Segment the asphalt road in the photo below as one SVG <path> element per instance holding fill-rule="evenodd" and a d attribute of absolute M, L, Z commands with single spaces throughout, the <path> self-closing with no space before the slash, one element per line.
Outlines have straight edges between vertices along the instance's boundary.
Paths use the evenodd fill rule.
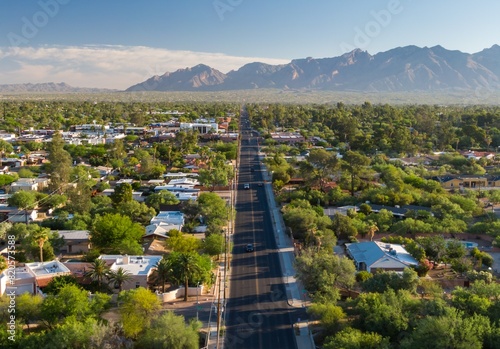
<path fill-rule="evenodd" d="M 285 284 L 283 282 L 270 213 L 264 188 L 257 184 L 263 181 L 257 151 L 257 137 L 252 136 L 248 128 L 243 126 L 240 160 L 238 175 L 237 201 L 236 206 L 235 234 L 233 238 L 234 247 L 232 256 L 229 298 L 226 307 L 226 325 L 225 348 L 250 349 L 262 348 L 267 349 L 296 348 L 292 326 L 292 319 L 297 320 L 301 313 L 301 309 L 292 308 L 287 304 Z M 245 248 L 248 243 L 254 243 L 254 252 L 247 252 Z M 244 189 L 245 183 L 251 184 L 249 189 Z M 245 118 L 241 118 L 244 126 Z"/>

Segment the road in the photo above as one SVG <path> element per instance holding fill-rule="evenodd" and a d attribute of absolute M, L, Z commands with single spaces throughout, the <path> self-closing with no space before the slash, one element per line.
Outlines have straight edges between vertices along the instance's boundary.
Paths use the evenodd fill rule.
<path fill-rule="evenodd" d="M 234 245 L 231 264 L 230 290 L 229 297 L 226 307 L 226 325 L 225 348 L 250 349 L 262 348 L 267 349 L 296 348 L 294 334 L 292 328 L 292 319 L 300 315 L 302 310 L 290 307 L 287 303 L 285 285 L 283 281 L 274 233 L 264 188 L 257 184 L 262 181 L 258 157 L 257 138 L 252 136 L 243 116 L 242 121 L 242 139 L 238 177 L 235 229 L 233 240 Z M 254 243 L 254 252 L 246 252 L 245 248 L 248 243 Z M 251 185 L 249 189 L 244 189 L 245 182 Z"/>

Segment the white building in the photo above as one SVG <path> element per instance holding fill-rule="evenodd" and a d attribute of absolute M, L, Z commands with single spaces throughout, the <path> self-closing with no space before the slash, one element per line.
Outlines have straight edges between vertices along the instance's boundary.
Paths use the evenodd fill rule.
<path fill-rule="evenodd" d="M 178 211 L 160 211 L 157 216 L 152 218 L 150 222 L 152 224 L 166 223 L 181 227 L 181 230 L 185 222 L 184 219 L 184 215 L 182 212 Z"/>
<path fill-rule="evenodd" d="M 130 281 L 123 284 L 121 289 L 126 290 L 141 287 L 148 288 L 148 282 L 150 277 L 154 270 L 155 265 L 162 259 L 162 256 L 144 256 L 112 255 L 101 255 L 99 258 L 107 262 L 108 264 L 111 263 L 110 270 L 115 271 L 122 268 L 129 273 L 133 277 Z"/>

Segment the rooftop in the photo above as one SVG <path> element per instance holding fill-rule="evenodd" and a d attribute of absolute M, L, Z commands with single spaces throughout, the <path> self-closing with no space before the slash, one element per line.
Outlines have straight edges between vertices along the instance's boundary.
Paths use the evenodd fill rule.
<path fill-rule="evenodd" d="M 151 270 L 162 258 L 162 256 L 147 256 L 107 255 L 102 255 L 98 257 L 106 261 L 114 261 L 110 268 L 111 270 L 115 271 L 120 267 L 129 272 L 133 275 L 148 275 Z"/>

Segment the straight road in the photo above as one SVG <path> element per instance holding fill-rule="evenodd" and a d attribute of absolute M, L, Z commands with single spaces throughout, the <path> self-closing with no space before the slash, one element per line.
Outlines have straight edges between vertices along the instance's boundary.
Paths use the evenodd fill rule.
<path fill-rule="evenodd" d="M 242 116 L 240 128 L 243 132 L 241 140 L 241 149 L 238 173 L 238 180 L 234 242 L 231 265 L 230 292 L 226 307 L 226 322 L 225 349 L 256 349 L 260 348 L 267 349 L 296 348 L 295 337 L 292 327 L 292 320 L 303 312 L 288 306 L 285 285 L 283 281 L 270 212 L 265 194 L 264 187 L 257 185 L 263 181 L 259 163 L 257 137 L 252 136 L 246 116 Z M 254 252 L 246 252 L 246 246 L 250 243 L 254 245 Z M 249 189 L 244 189 L 244 184 L 249 184 Z"/>

